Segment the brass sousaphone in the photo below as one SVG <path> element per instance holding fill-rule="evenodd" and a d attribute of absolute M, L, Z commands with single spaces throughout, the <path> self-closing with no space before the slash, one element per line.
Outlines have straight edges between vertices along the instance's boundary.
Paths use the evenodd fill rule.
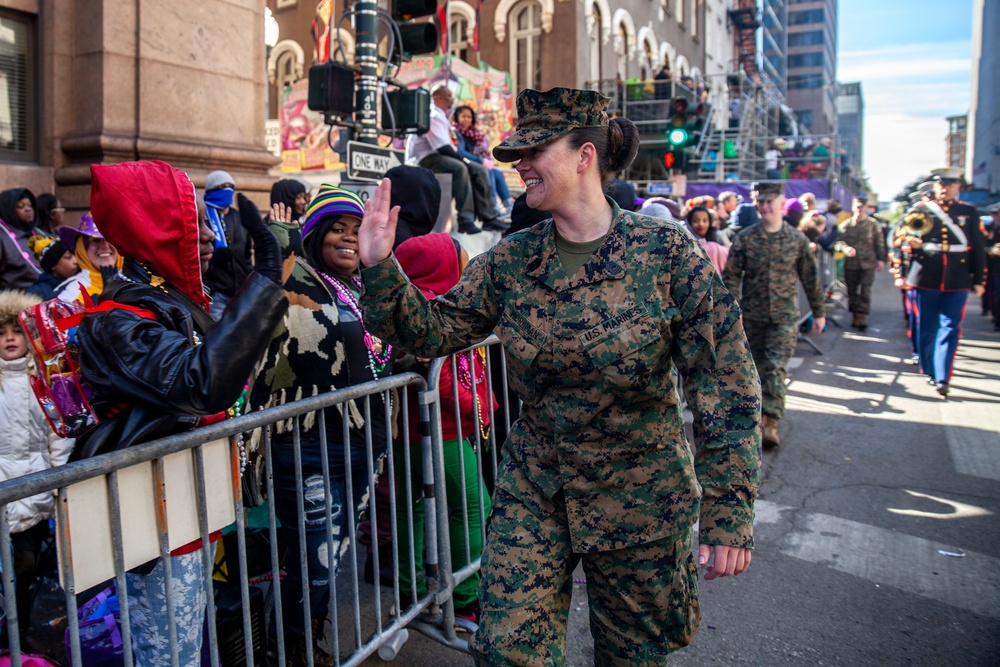
<path fill-rule="evenodd" d="M 933 214 L 924 208 L 915 206 L 906 212 L 903 217 L 901 225 L 901 230 L 905 235 L 919 238 L 925 233 L 931 229 L 933 225 Z"/>

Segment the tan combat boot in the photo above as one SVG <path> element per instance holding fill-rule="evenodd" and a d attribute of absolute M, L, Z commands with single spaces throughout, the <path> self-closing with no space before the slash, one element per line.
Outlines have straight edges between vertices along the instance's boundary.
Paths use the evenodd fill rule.
<path fill-rule="evenodd" d="M 770 449 L 778 446 L 780 443 L 778 432 L 778 424 L 779 420 L 770 416 L 764 415 L 762 419 L 762 444 L 765 449 Z"/>
<path fill-rule="evenodd" d="M 866 331 L 867 327 L 867 314 L 856 314 L 855 317 L 855 322 L 854 326 L 862 332 Z"/>

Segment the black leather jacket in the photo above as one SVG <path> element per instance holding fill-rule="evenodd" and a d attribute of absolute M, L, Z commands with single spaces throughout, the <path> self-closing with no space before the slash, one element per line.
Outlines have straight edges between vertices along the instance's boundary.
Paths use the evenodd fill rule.
<path fill-rule="evenodd" d="M 126 402 L 124 410 L 106 419 L 77 441 L 72 459 L 85 458 L 191 429 L 201 417 L 225 410 L 234 404 L 289 304 L 281 286 L 253 272 L 237 292 L 218 323 L 180 291 L 167 284 L 152 288 L 149 273 L 134 260 L 127 260 L 122 274 L 109 283 L 100 298 L 151 310 L 157 317 L 153 321 L 123 309 L 86 315 L 78 328 L 79 359 L 82 372 L 93 391 L 92 406 L 102 416 Z"/>

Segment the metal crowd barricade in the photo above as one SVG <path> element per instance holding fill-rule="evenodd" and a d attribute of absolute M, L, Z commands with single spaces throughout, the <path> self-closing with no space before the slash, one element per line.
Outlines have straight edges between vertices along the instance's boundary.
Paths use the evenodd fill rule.
<path fill-rule="evenodd" d="M 475 450 L 477 481 L 482 481 L 486 471 L 491 473 L 490 479 L 495 480 L 497 476 L 499 447 L 503 439 L 497 437 L 497 429 L 502 426 L 504 435 L 508 432 L 519 408 L 519 401 L 508 391 L 506 365 L 502 346 L 496 336 L 490 336 L 487 340 L 450 357 L 435 359 L 429 367 L 426 390 L 421 396 L 421 405 L 429 405 L 429 430 L 434 447 L 433 462 L 439 483 L 433 489 L 438 501 L 437 532 L 440 537 L 440 577 L 434 602 L 442 607 L 440 616 L 430 618 L 426 613 L 409 625 L 432 639 L 467 653 L 467 644 L 459 638 L 456 628 L 471 634 L 475 632 L 475 625 L 456 618 L 452 593 L 455 587 L 480 570 L 481 557 L 470 558 L 470 526 L 467 498 L 448 499 L 446 490 L 441 411 L 444 399 L 453 401 L 453 413 L 461 414 L 458 389 L 459 379 L 458 357 L 464 354 L 469 361 L 470 375 L 474 379 L 474 357 L 479 350 L 485 350 L 485 383 L 470 382 L 474 406 L 483 403 L 490 407 L 495 396 L 499 409 L 492 414 L 490 430 L 485 440 L 479 411 L 474 416 L 474 434 L 463 433 L 461 419 L 456 419 L 457 440 L 468 439 Z M 449 523 L 453 512 L 460 512 L 465 542 L 456 548 L 464 549 L 466 564 L 456 571 L 453 566 L 452 545 L 449 540 Z M 485 543 L 484 483 L 477 483 L 480 540 Z M 440 387 L 441 374 L 447 363 L 452 367 L 452 387 Z M 464 448 L 458 447 L 459 471 L 465 471 Z"/>
<path fill-rule="evenodd" d="M 169 578 L 170 489 L 164 487 L 164 461 L 174 454 L 189 452 L 193 473 L 207 600 L 215 600 L 213 547 L 209 545 L 208 500 L 218 492 L 206 486 L 205 447 L 224 438 L 228 442 L 233 483 L 230 488 L 238 554 L 227 554 L 230 582 L 237 568 L 242 617 L 242 653 L 221 655 L 214 603 L 206 605 L 207 640 L 212 664 L 264 664 L 265 637 L 271 625 L 279 664 L 285 664 L 286 652 L 280 589 L 281 576 L 275 503 L 292 501 L 274 496 L 271 427 L 283 422 L 292 432 L 295 457 L 301 564 L 303 572 L 303 615 L 308 618 L 308 564 L 305 557 L 300 433 L 303 419 L 317 419 L 325 489 L 330 489 L 329 460 L 326 453 L 325 409 L 348 411 L 350 401 L 356 401 L 368 425 L 373 410 L 384 410 L 387 425 L 392 423 L 392 403 L 398 400 L 399 438 L 410 442 L 409 410 L 418 409 L 421 423 L 433 424 L 438 411 L 436 391 L 423 391 L 426 381 L 414 372 L 402 374 L 279 406 L 167 438 L 0 483 L 0 561 L 2 565 L 7 628 L 13 665 L 21 664 L 16 605 L 16 584 L 14 576 L 6 504 L 41 492 L 58 492 L 58 512 L 63 513 L 68 489 L 82 482 L 104 479 L 107 488 L 114 583 L 119 591 L 126 591 L 126 543 L 130 536 L 123 533 L 123 513 L 128 513 L 130 500 L 119 487 L 119 478 L 137 464 L 153 467 L 153 494 L 161 513 L 157 520 L 158 548 Z M 362 584 L 356 548 L 357 527 L 353 512 L 348 512 L 347 533 L 352 547 L 346 550 L 341 575 L 329 577 L 329 612 L 323 638 L 316 638 L 328 648 L 337 665 L 355 666 L 390 641 L 411 622 L 420 617 L 420 627 L 453 647 L 468 650 L 464 643 L 454 639 L 454 625 L 436 630 L 432 621 L 437 605 L 448 600 L 450 586 L 431 585 L 427 594 L 401 605 L 398 572 L 400 559 L 393 549 L 394 582 L 391 590 L 375 585 Z M 262 447 L 265 461 L 270 547 L 270 582 L 254 582 L 253 586 L 267 586 L 274 621 L 252 616 L 251 587 L 247 571 L 247 520 L 238 478 L 240 454 L 235 436 L 263 427 Z M 444 475 L 439 446 L 432 445 L 432 436 L 440 437 L 439 427 L 420 435 L 426 494 L 432 497 L 426 507 L 426 575 L 449 583 L 451 576 L 447 549 L 439 550 L 441 525 L 446 528 L 444 497 L 436 498 Z M 57 536 L 68 626 L 69 664 L 82 665 L 77 597 L 73 563 L 85 563 L 89 555 L 75 550 L 64 514 L 57 520 Z M 380 449 L 385 448 L 384 463 L 392 480 L 399 462 L 393 457 L 390 427 L 384 443 L 375 442 L 366 425 L 366 480 L 352 479 L 349 447 L 343 447 L 346 461 L 345 508 L 350 506 L 354 484 L 366 483 L 370 492 L 378 475 Z M 122 604 L 120 614 L 122 649 L 127 665 L 133 662 L 128 604 Z M 171 650 L 177 646 L 178 630 L 173 611 L 178 603 L 172 590 L 166 593 Z M 325 509 L 326 540 L 333 542 L 332 506 L 328 494 Z M 312 665 L 313 627 L 305 622 L 307 662 Z M 390 520 L 395 543 L 395 486 L 389 484 Z M 420 389 L 419 406 L 411 406 L 405 387 Z M 375 526 L 379 507 L 369 502 L 370 519 Z M 373 560 L 378 563 L 378 542 L 372 540 Z M 178 667 L 178 655 L 172 650 L 172 663 Z M 453 610 L 448 607 L 449 622 L 453 623 Z"/>
<path fill-rule="evenodd" d="M 845 293 L 843 284 L 838 281 L 834 256 L 817 245 L 814 255 L 818 277 L 823 295 L 828 308 L 845 308 L 842 303 L 837 301 L 837 296 Z M 798 330 L 797 340 L 806 344 L 812 348 L 816 354 L 823 355 L 822 351 L 812 339 L 802 333 L 801 327 L 812 317 L 812 311 L 805 291 L 800 282 L 798 286 L 798 303 L 800 316 L 796 322 L 796 326 Z M 839 327 L 840 323 L 827 312 L 827 322 Z"/>
<path fill-rule="evenodd" d="M 827 306 L 832 310 L 847 311 L 848 307 L 845 301 L 847 294 L 846 286 L 838 274 L 836 254 L 819 249 L 817 253 L 817 260 L 821 284 L 823 288 Z M 829 316 L 827 320 L 839 327 L 843 326 L 835 319 Z"/>

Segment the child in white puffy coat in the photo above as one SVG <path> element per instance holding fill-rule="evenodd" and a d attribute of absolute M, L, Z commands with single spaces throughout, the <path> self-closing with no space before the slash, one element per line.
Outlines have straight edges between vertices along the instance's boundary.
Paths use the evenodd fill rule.
<path fill-rule="evenodd" d="M 67 461 L 75 440 L 61 438 L 52 431 L 29 384 L 29 369 L 34 363 L 28 352 L 28 343 L 18 320 L 18 312 L 41 302 L 38 297 L 14 290 L 0 291 L 0 435 L 0 482 L 63 464 Z M 16 582 L 18 624 L 24 648 L 30 621 L 32 592 L 42 545 L 49 532 L 48 523 L 54 512 L 54 498 L 52 493 L 43 493 L 9 503 L 6 508 L 6 518 L 10 527 Z"/>

